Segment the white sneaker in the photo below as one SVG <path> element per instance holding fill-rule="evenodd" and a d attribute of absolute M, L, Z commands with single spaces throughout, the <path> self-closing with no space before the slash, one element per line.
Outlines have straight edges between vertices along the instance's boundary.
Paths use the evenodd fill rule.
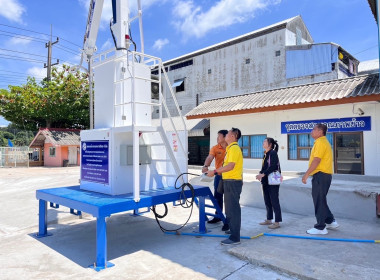
<path fill-rule="evenodd" d="M 330 224 L 326 224 L 326 228 L 329 229 L 335 229 L 339 227 L 339 225 L 335 220 Z"/>
<path fill-rule="evenodd" d="M 315 229 L 317 228 L 312 228 L 306 231 L 307 234 L 318 235 L 323 235 L 328 234 L 328 232 L 326 228 L 322 229 L 324 230 Z"/>

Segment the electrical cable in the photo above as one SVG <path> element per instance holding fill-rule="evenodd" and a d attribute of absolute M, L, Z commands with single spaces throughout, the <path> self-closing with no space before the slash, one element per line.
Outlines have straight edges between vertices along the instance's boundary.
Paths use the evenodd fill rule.
<path fill-rule="evenodd" d="M 186 208 L 191 208 L 189 216 L 185 223 L 181 226 L 175 229 L 167 229 L 162 226 L 159 220 L 159 219 L 163 219 L 168 213 L 168 208 L 165 202 L 164 204 L 165 210 L 164 214 L 161 215 L 157 213 L 156 209 L 156 205 L 152 205 L 151 209 L 155 216 L 156 221 L 158 225 L 162 232 L 177 232 L 181 229 L 187 224 L 190 219 L 192 214 L 195 196 L 194 187 L 189 183 L 184 183 L 181 185 L 177 187 L 177 183 L 178 179 L 184 175 L 188 175 L 201 176 L 197 174 L 189 173 L 186 172 L 181 174 L 176 178 L 174 185 L 174 189 L 182 189 L 180 195 L 180 199 L 179 199 L 181 207 Z M 191 199 L 190 199 L 186 196 L 185 191 L 186 187 L 187 188 L 191 191 Z M 181 201 L 185 201 L 184 203 Z"/>
<path fill-rule="evenodd" d="M 7 27 L 21 30 L 30 32 L 43 35 L 51 37 L 50 36 L 52 35 L 45 33 L 39 32 L 27 29 L 17 27 L 4 24 L 1 24 L 0 22 L 0 26 L 3 26 Z M 79 45 L 68 40 L 63 38 L 60 36 L 55 36 L 54 34 L 54 37 L 59 37 L 60 40 L 66 41 L 66 42 L 78 47 L 81 48 L 81 46 L 79 46 Z"/>

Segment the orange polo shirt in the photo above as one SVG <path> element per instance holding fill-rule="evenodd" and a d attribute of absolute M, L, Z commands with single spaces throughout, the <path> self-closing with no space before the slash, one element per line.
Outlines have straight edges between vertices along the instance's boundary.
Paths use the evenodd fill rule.
<path fill-rule="evenodd" d="M 215 160 L 215 167 L 216 169 L 222 167 L 224 158 L 225 156 L 226 151 L 220 144 L 216 144 L 218 145 L 213 146 L 210 150 L 209 154 L 213 156 L 214 156 Z"/>

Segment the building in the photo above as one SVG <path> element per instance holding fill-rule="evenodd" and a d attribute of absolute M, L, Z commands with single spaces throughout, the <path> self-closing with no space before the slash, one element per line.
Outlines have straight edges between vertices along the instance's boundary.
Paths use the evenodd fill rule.
<path fill-rule="evenodd" d="M 41 128 L 36 135 L 29 146 L 32 149 L 34 149 L 40 153 L 35 157 L 38 159 L 39 165 L 53 167 L 58 167 L 72 165 L 80 165 L 80 129 L 69 129 L 47 128 Z"/>
<path fill-rule="evenodd" d="M 175 92 L 182 114 L 185 114 L 206 100 L 284 87 L 288 86 L 341 78 L 356 75 L 359 62 L 341 47 L 333 43 L 315 44 L 300 15 L 286 20 L 200 50 L 164 62 L 165 67 L 172 87 Z M 171 114 L 176 115 L 175 106 L 170 96 L 168 85 L 163 83 L 163 92 Z M 156 110 L 153 113 L 153 118 L 157 118 L 160 111 Z M 152 74 L 157 75 L 159 70 L 153 70 Z"/>
<path fill-rule="evenodd" d="M 379 73 L 379 59 L 372 59 L 374 60 L 369 60 L 360 62 L 358 69 L 358 75 L 371 74 L 375 73 Z"/>
<path fill-rule="evenodd" d="M 334 153 L 334 168 L 336 173 L 380 176 L 380 111 L 380 88 L 378 74 L 365 75 L 283 88 L 205 101 L 186 115 L 187 119 L 210 119 L 210 135 L 216 135 L 217 130 L 235 127 L 241 129 L 243 135 L 240 142 L 244 157 L 244 168 L 257 169 L 261 167 L 263 154 L 262 141 L 267 136 L 277 139 L 280 147 L 279 154 L 282 170 L 303 172 L 307 170 L 308 160 L 313 143 L 310 133 L 313 126 L 319 122 L 327 123 L 329 129 L 327 137 L 332 145 Z M 215 145 L 215 139 L 211 138 L 210 145 Z"/>

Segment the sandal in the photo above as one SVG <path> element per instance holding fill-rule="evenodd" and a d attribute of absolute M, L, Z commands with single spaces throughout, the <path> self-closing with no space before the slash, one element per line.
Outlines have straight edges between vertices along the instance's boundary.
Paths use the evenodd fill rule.
<path fill-rule="evenodd" d="M 270 229 L 276 229 L 280 227 L 280 224 L 278 223 L 274 223 L 270 225 L 267 227 Z"/>
<path fill-rule="evenodd" d="M 272 224 L 271 220 L 265 220 L 265 221 L 258 224 L 262 225 L 272 225 Z"/>

